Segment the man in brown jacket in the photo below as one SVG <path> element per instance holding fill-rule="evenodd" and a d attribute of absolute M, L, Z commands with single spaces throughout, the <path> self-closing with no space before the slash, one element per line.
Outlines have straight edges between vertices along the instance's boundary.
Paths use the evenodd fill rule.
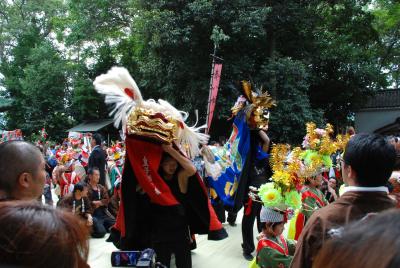
<path fill-rule="evenodd" d="M 344 194 L 336 201 L 327 206 L 316 211 L 311 217 L 307 223 L 299 239 L 291 267 L 296 268 L 303 268 L 312 267 L 313 260 L 324 243 L 330 236 L 340 233 L 342 227 L 350 222 L 361 220 L 370 213 L 376 213 L 391 208 L 395 206 L 394 202 L 388 197 L 388 190 L 385 186 L 387 183 L 393 168 L 396 157 L 394 146 L 387 141 L 384 137 L 373 134 L 357 134 L 352 137 L 346 147 L 343 159 L 341 160 L 342 176 L 346 185 Z"/>
<path fill-rule="evenodd" d="M 88 197 L 91 203 L 91 207 L 93 208 L 94 228 L 97 232 L 105 235 L 115 223 L 115 219 L 113 215 L 108 211 L 108 205 L 110 200 L 106 188 L 99 183 L 100 176 L 100 172 L 98 168 L 95 167 L 88 170 Z"/>

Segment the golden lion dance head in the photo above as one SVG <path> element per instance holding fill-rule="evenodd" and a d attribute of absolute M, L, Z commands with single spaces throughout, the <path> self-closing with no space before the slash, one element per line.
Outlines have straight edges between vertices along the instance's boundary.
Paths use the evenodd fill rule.
<path fill-rule="evenodd" d="M 247 81 L 242 81 L 242 86 L 243 96 L 239 97 L 239 98 L 235 105 L 231 110 L 233 115 L 236 116 L 242 109 L 246 114 L 246 118 L 250 128 L 255 129 L 265 129 L 268 127 L 270 114 L 270 108 L 276 105 L 275 101 L 270 96 L 267 91 L 263 92 L 257 93 L 252 90 L 251 84 Z"/>
<path fill-rule="evenodd" d="M 165 114 L 158 112 L 152 109 L 148 109 L 137 107 L 130 112 L 128 117 L 127 124 L 127 130 L 128 134 L 146 137 L 162 142 L 170 143 L 177 139 L 179 131 L 179 121 L 170 116 L 166 116 Z"/>
<path fill-rule="evenodd" d="M 196 127 L 188 127 L 185 122 L 188 116 L 186 112 L 180 111 L 167 102 L 161 99 L 157 101 L 151 99 L 146 101 L 143 100 L 141 93 L 136 83 L 125 68 L 118 67 L 114 67 L 106 74 L 101 75 L 95 78 L 94 85 L 98 93 L 106 95 L 106 104 L 113 104 L 114 108 L 109 115 L 114 115 L 114 125 L 118 128 L 122 122 L 123 130 L 127 136 L 132 135 L 141 137 L 162 143 L 170 143 L 174 142 L 192 158 L 199 154 L 199 144 L 206 144 L 208 140 L 208 135 L 198 132 L 206 126 Z"/>

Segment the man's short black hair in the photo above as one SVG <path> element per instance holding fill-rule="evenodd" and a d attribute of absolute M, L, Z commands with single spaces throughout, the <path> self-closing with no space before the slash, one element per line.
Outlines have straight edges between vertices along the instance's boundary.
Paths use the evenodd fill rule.
<path fill-rule="evenodd" d="M 99 133 L 95 133 L 95 135 L 94 133 L 92 137 L 95 141 L 96 145 L 101 145 L 102 139 L 101 135 Z"/>
<path fill-rule="evenodd" d="M 39 169 L 41 163 L 42 155 L 38 148 L 32 144 L 28 142 L 22 141 L 11 141 L 0 144 L 0 189 L 8 194 L 15 190 L 17 183 L 18 178 L 21 174 L 25 172 L 30 173 L 34 175 Z"/>
<path fill-rule="evenodd" d="M 346 147 L 344 155 L 344 161 L 346 165 L 350 165 L 356 173 L 356 178 L 358 186 L 370 187 L 385 186 L 393 170 L 396 158 L 396 154 L 394 146 L 383 136 L 375 134 L 356 134 L 351 138 Z"/>
<path fill-rule="evenodd" d="M 81 181 L 74 185 L 73 192 L 74 194 L 76 191 L 80 191 L 82 192 L 87 185 L 85 182 Z"/>

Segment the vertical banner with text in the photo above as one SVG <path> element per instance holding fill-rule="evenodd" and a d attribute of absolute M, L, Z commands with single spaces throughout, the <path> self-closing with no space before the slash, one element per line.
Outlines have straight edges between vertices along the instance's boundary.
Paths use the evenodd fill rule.
<path fill-rule="evenodd" d="M 222 65 L 221 63 L 215 64 L 214 63 L 213 73 L 210 91 L 209 96 L 208 107 L 207 128 L 207 133 L 208 133 L 210 129 L 214 111 L 215 109 L 216 102 L 219 86 L 220 79 L 221 75 Z"/>

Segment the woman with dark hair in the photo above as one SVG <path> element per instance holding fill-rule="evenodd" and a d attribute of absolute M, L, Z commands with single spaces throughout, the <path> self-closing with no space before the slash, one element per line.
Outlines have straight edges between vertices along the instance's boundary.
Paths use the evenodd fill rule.
<path fill-rule="evenodd" d="M 70 213 L 54 209 L 48 206 L 43 206 L 35 202 L 9 201 L 0 203 L 0 264 L 16 267 L 47 268 L 85 268 L 90 266 L 87 263 L 89 247 L 88 236 L 89 231 L 84 223 Z"/>
<path fill-rule="evenodd" d="M 346 227 L 333 238 L 323 245 L 313 264 L 313 267 L 336 268 L 345 268 L 349 267 L 356 268 L 391 268 L 400 267 L 400 242 L 398 238 L 400 235 L 400 229 L 398 225 L 400 221 L 400 212 L 396 208 L 379 214 L 369 216 Z"/>
<path fill-rule="evenodd" d="M 320 191 L 321 190 L 324 194 L 325 198 L 328 203 L 331 203 L 338 199 L 338 194 L 336 190 L 337 188 L 337 182 L 335 178 L 331 178 L 327 181 L 323 181 L 322 184 Z"/>
<path fill-rule="evenodd" d="M 171 145 L 162 144 L 164 152 L 160 165 L 159 173 L 161 177 L 170 189 L 173 195 L 178 201 L 180 205 L 173 209 L 155 204 L 152 204 L 151 211 L 152 225 L 152 243 L 157 256 L 157 260 L 164 265 L 170 267 L 171 254 L 175 254 L 176 267 L 181 268 L 187 268 L 192 267 L 191 256 L 191 239 L 186 212 L 186 196 L 188 189 L 188 179 L 196 173 L 196 169 L 190 160 L 183 156 Z"/>

